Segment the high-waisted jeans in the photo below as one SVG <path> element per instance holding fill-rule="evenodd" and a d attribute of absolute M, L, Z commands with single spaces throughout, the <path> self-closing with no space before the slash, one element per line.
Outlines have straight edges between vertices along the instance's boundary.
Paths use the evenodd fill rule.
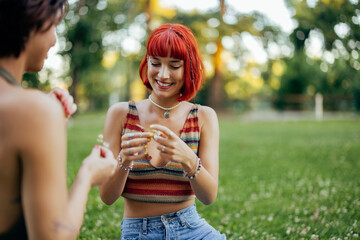
<path fill-rule="evenodd" d="M 142 239 L 149 240 L 191 240 L 189 239 L 221 240 L 226 239 L 225 235 L 220 233 L 207 223 L 205 219 L 201 218 L 197 212 L 195 204 L 194 205 L 179 211 L 155 217 L 143 218 L 123 218 L 121 225 L 121 240 L 138 240 Z"/>

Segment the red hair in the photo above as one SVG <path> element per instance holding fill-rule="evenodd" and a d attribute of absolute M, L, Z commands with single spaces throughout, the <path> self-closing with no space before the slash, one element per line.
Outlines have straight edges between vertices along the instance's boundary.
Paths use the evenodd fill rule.
<path fill-rule="evenodd" d="M 148 39 L 147 46 L 147 50 L 146 54 L 142 60 L 140 65 L 139 72 L 141 78 L 145 86 L 151 91 L 152 89 L 147 76 L 148 66 L 148 56 L 161 57 L 167 57 L 170 50 L 170 57 L 184 61 L 184 84 L 181 90 L 182 95 L 176 100 L 181 101 L 185 101 L 189 100 L 195 96 L 197 92 L 202 86 L 204 73 L 204 67 L 196 40 L 190 29 L 180 24 L 163 24 L 152 32 Z"/>

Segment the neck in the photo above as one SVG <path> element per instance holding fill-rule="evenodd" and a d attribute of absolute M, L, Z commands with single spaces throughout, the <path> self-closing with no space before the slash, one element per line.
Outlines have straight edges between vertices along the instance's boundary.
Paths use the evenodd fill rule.
<path fill-rule="evenodd" d="M 16 81 L 20 84 L 21 84 L 23 73 L 24 75 L 25 69 L 25 65 L 21 58 L 8 57 L 6 58 L 0 58 L 0 67 L 1 67 L 14 77 Z"/>
<path fill-rule="evenodd" d="M 164 108 L 171 108 L 175 106 L 180 103 L 179 102 L 176 98 L 174 99 L 175 98 L 168 99 L 164 99 L 158 98 L 152 94 L 148 97 L 154 102 Z"/>

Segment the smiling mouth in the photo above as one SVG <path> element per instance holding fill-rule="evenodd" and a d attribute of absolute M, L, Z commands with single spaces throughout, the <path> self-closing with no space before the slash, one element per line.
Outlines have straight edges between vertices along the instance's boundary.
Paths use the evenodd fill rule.
<path fill-rule="evenodd" d="M 157 84 L 161 87 L 166 87 L 164 88 L 169 87 L 175 83 L 167 83 L 156 80 Z"/>

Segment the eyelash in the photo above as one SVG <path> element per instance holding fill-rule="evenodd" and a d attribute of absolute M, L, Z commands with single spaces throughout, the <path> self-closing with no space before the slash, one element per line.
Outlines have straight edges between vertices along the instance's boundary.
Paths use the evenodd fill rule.
<path fill-rule="evenodd" d="M 158 67 L 162 64 L 158 63 L 155 63 L 151 62 L 151 65 L 157 67 Z M 171 66 L 170 64 L 170 68 L 175 69 L 175 70 L 180 68 L 182 66 Z"/>

